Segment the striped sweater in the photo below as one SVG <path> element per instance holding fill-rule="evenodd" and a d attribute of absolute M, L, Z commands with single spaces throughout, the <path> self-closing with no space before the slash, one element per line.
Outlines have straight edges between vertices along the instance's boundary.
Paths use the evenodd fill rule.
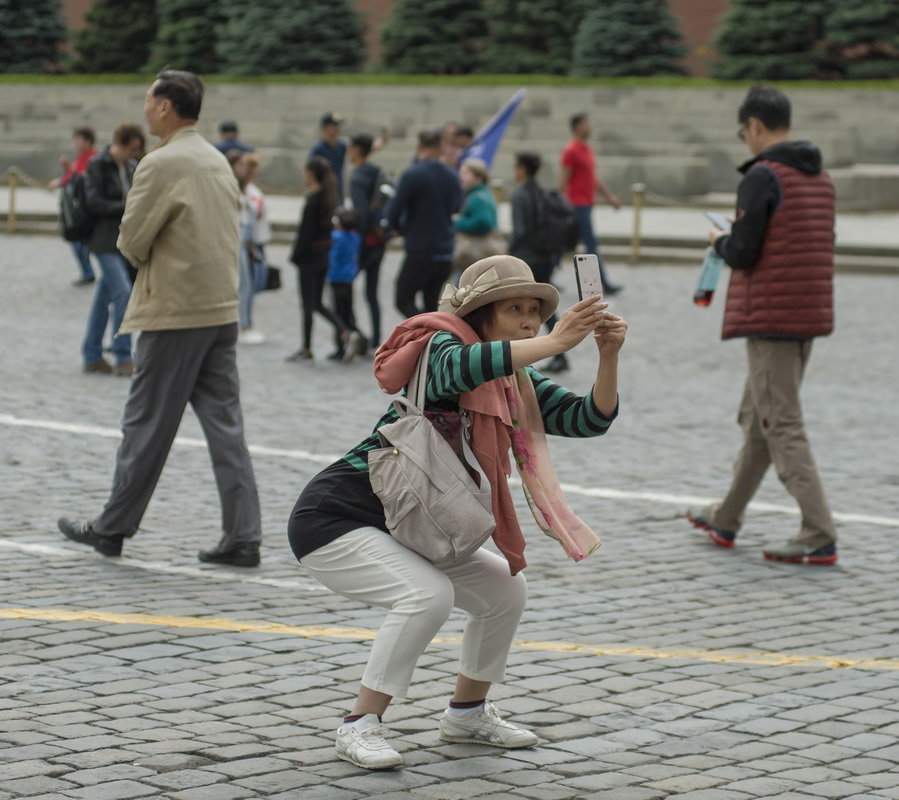
<path fill-rule="evenodd" d="M 459 412 L 458 398 L 461 393 L 471 391 L 481 384 L 494 379 L 512 375 L 511 349 L 509 341 L 501 341 L 464 345 L 457 336 L 442 330 L 434 335 L 429 360 L 429 372 L 426 390 L 425 412 Z M 607 417 L 597 409 L 591 393 L 580 396 L 556 384 L 532 367 L 527 367 L 533 384 L 547 434 L 578 438 L 587 438 L 604 434 L 617 414 Z M 377 423 L 371 435 L 345 455 L 344 459 L 360 471 L 368 471 L 367 453 L 382 446 L 376 431 L 382 426 L 396 421 L 399 417 L 392 406 Z"/>

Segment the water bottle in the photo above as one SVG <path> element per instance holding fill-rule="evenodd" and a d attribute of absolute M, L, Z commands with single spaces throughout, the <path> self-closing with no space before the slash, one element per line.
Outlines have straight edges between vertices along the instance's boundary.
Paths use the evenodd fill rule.
<path fill-rule="evenodd" d="M 707 306 L 711 304 L 724 262 L 712 247 L 708 247 L 706 251 L 701 269 L 697 286 L 693 296 L 694 303 L 699 306 Z"/>

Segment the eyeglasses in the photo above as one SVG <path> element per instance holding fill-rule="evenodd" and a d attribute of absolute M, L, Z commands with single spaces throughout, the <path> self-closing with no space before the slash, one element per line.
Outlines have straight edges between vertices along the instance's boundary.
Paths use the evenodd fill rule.
<path fill-rule="evenodd" d="M 745 126 L 740 126 L 737 132 L 737 137 L 740 141 L 745 143 L 746 139 L 746 131 Z"/>

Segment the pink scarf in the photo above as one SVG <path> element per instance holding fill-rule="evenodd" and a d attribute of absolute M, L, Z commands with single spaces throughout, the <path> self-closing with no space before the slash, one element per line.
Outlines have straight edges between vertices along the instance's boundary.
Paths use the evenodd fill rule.
<path fill-rule="evenodd" d="M 508 454 L 511 446 L 530 509 L 539 528 L 546 534 L 560 542 L 568 555 L 578 562 L 602 545 L 599 538 L 568 506 L 552 465 L 540 409 L 530 377 L 525 370 L 519 370 L 514 378 L 504 377 L 481 385 L 471 392 L 461 393 L 459 405 L 469 413 L 472 427 L 471 447 L 491 485 L 493 512 L 497 524 L 492 538 L 508 562 L 513 576 L 527 565 L 524 556 L 526 544 L 518 522 L 507 479 L 511 471 Z M 375 355 L 374 372 L 379 385 L 386 393 L 397 393 L 408 383 L 427 341 L 438 331 L 448 331 L 470 345 L 481 341 L 473 329 L 459 317 L 449 313 L 436 312 L 414 316 L 397 326 Z"/>

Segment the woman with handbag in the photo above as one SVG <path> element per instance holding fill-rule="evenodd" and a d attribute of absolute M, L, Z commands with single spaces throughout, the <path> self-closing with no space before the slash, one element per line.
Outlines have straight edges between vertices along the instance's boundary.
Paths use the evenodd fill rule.
<path fill-rule="evenodd" d="M 549 335 L 537 336 L 541 325 L 557 308 L 560 296 L 552 285 L 536 283 L 527 263 L 510 256 L 494 256 L 472 264 L 463 274 L 458 289 L 447 285 L 438 312 L 415 316 L 398 325 L 375 355 L 375 375 L 383 390 L 396 393 L 412 379 L 424 351 L 424 414 L 458 454 L 474 453 L 483 491 L 489 481 L 494 528 L 492 535 L 502 557 L 482 548 L 452 564 L 434 564 L 392 536 L 372 473 L 382 442 L 378 429 L 398 422 L 398 411 L 390 409 L 366 440 L 307 484 L 292 513 L 288 531 L 293 553 L 318 581 L 344 597 L 388 610 L 374 643 L 355 705 L 337 731 L 337 756 L 368 769 L 386 769 L 402 765 L 402 756 L 385 740 L 381 717 L 394 697 L 405 697 L 417 659 L 456 606 L 468 613 L 455 692 L 438 725 L 444 741 L 484 743 L 506 748 L 531 747 L 539 741 L 536 734 L 503 720 L 486 697 L 491 684 L 504 678 L 506 660 L 526 599 L 524 544 L 507 481 L 512 450 L 536 522 L 544 533 L 559 540 L 570 557 L 579 560 L 600 546 L 597 536 L 567 507 L 550 462 L 545 433 L 582 438 L 603 435 L 617 414 L 617 362 L 628 324 L 608 312 L 601 298 L 587 298 L 566 311 Z M 601 356 L 593 392 L 581 397 L 558 386 L 529 365 L 571 349 L 592 333 Z M 397 519 L 398 509 L 391 504 L 391 519 Z"/>
<path fill-rule="evenodd" d="M 458 276 L 466 267 L 483 258 L 507 252 L 505 239 L 498 229 L 498 215 L 496 201 L 488 186 L 489 175 L 486 163 L 482 159 L 470 158 L 463 162 L 459 171 L 459 178 L 465 195 L 462 207 L 454 222 L 454 226 L 456 233 L 453 260 L 454 274 Z"/>
<path fill-rule="evenodd" d="M 311 345 L 314 313 L 318 312 L 333 326 L 339 337 L 346 338 L 349 332 L 338 318 L 323 302 L 323 294 L 329 266 L 329 256 L 333 226 L 332 219 L 338 204 L 339 195 L 337 181 L 330 164 L 322 156 L 312 156 L 306 164 L 304 179 L 308 192 L 290 258 L 291 262 L 298 268 L 298 283 L 302 320 L 302 341 L 300 349 L 285 359 L 290 362 L 312 361 L 314 357 Z"/>

